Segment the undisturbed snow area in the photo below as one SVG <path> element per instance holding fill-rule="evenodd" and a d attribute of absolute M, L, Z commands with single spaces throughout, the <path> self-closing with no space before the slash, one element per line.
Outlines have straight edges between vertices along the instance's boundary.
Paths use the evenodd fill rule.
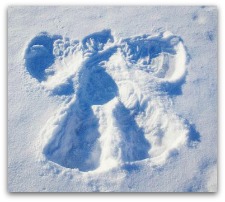
<path fill-rule="evenodd" d="M 193 7 L 125 6 L 97 6 L 81 7 L 16 6 L 8 8 L 8 191 L 13 192 L 217 192 L 217 11 L 216 7 L 197 6 Z"/>

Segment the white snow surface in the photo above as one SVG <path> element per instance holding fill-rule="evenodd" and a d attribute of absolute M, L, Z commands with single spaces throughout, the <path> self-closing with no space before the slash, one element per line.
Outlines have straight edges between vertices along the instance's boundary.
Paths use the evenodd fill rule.
<path fill-rule="evenodd" d="M 217 9 L 213 7 L 198 6 L 192 7 L 127 6 L 51 7 L 17 7 L 8 8 L 8 191 L 13 192 L 217 192 Z M 52 63 L 43 71 L 44 77 L 32 67 L 48 60 Z M 52 52 L 48 54 L 50 41 L 52 45 Z M 43 57 L 40 61 L 36 62 L 34 58 Z"/>

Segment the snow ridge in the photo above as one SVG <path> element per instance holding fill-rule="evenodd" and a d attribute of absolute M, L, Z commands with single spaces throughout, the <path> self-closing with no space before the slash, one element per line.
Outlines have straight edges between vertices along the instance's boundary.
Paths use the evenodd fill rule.
<path fill-rule="evenodd" d="M 147 159 L 153 165 L 163 165 L 168 158 L 178 152 L 184 143 L 189 146 L 200 141 L 200 137 L 194 126 L 173 111 L 173 97 L 182 93 L 181 87 L 185 82 L 187 70 L 187 55 L 183 40 L 169 32 L 152 35 L 145 35 L 116 40 L 109 29 L 86 36 L 81 42 L 68 39 L 58 35 L 50 35 L 44 32 L 34 37 L 29 44 L 25 52 L 25 65 L 28 72 L 53 96 L 60 96 L 64 97 L 64 102 L 57 112 L 49 120 L 41 132 L 39 144 L 39 158 L 54 162 L 66 168 L 78 169 L 83 172 L 93 171 L 102 172 L 125 163 L 132 163 Z"/>

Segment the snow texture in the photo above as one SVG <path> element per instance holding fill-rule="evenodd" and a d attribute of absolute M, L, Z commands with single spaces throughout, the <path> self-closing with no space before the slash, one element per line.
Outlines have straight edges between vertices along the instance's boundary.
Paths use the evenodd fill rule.
<path fill-rule="evenodd" d="M 213 192 L 217 190 L 217 62 L 217 10 L 213 7 L 199 7 L 13 7 L 9 8 L 9 24 L 8 100 L 9 104 L 8 139 L 8 189 L 12 192 L 44 192 L 177 192 Z"/>

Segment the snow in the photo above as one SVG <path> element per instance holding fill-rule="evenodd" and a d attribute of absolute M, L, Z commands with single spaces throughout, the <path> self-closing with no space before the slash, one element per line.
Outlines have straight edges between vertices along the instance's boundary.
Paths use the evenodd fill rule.
<path fill-rule="evenodd" d="M 8 45 L 9 49 L 8 76 L 8 188 L 9 192 L 86 192 L 208 192 L 217 190 L 217 107 L 217 11 L 215 7 L 118 7 L 105 6 L 101 7 L 9 7 L 8 12 Z"/>

